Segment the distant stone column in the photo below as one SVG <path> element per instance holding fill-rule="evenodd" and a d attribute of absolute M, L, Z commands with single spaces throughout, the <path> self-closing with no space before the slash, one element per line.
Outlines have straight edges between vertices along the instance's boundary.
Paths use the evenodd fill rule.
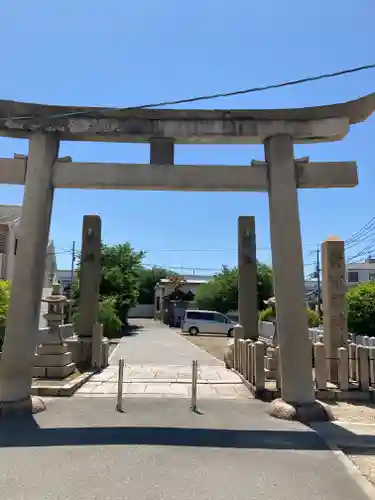
<path fill-rule="evenodd" d="M 92 337 L 94 327 L 97 321 L 99 308 L 99 292 L 101 264 L 101 218 L 96 215 L 86 215 L 83 219 L 81 260 L 79 280 L 79 300 L 78 315 L 76 327 L 76 332 L 79 337 Z"/>
<path fill-rule="evenodd" d="M 155 164 L 174 165 L 174 140 L 167 138 L 153 138 L 150 143 L 150 164 Z"/>
<path fill-rule="evenodd" d="M 244 338 L 249 338 L 256 341 L 258 337 L 258 307 L 257 284 L 256 238 L 255 229 L 255 218 L 252 216 L 240 216 L 238 219 L 238 270 L 239 274 L 238 283 L 238 299 L 239 321 L 243 328 Z"/>
<path fill-rule="evenodd" d="M 293 152 L 293 138 L 286 135 L 279 135 L 265 140 L 265 153 L 268 166 L 270 229 L 272 252 L 272 258 L 276 307 L 277 330 L 280 349 L 280 367 L 282 398 L 286 403 L 298 406 L 311 403 L 315 400 L 313 387 L 311 343 L 309 338 L 307 313 L 305 301 L 304 272 L 295 166 Z"/>
<path fill-rule="evenodd" d="M 0 365 L 0 408 L 2 413 L 14 410 L 35 411 L 39 408 L 31 406 L 35 401 L 30 398 L 33 364 L 39 326 L 39 319 L 48 241 L 53 200 L 53 166 L 58 154 L 59 140 L 56 134 L 39 132 L 32 135 L 29 142 L 29 149 L 22 212 L 19 231 L 19 236 L 8 316 L 6 332 Z"/>
<path fill-rule="evenodd" d="M 338 349 L 341 347 L 347 347 L 348 336 L 346 310 L 346 290 L 344 241 L 337 238 L 331 238 L 322 243 L 321 249 L 322 253 L 322 286 L 323 308 L 324 343 L 328 360 L 329 374 L 329 381 L 335 384 L 339 383 L 338 358 Z"/>

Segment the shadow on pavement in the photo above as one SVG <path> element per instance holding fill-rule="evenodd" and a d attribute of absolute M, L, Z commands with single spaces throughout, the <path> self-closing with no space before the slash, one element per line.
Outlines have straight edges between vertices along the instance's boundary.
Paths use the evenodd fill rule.
<path fill-rule="evenodd" d="M 139 445 L 162 446 L 206 447 L 248 449 L 295 450 L 328 450 L 326 444 L 315 432 L 307 431 L 240 430 L 228 429 L 157 427 L 86 427 L 40 428 L 33 418 L 22 422 L 2 421 L 0 429 L 0 448 L 13 447 L 76 446 L 99 445 Z"/>
<path fill-rule="evenodd" d="M 132 323 L 128 323 L 124 325 L 122 330 L 121 332 L 122 336 L 134 336 L 139 334 L 144 328 L 144 326 Z"/>
<path fill-rule="evenodd" d="M 344 427 L 333 422 L 316 422 L 309 425 L 310 428 L 318 433 L 324 439 L 328 442 L 335 444 L 338 448 L 345 449 L 356 449 L 356 454 L 369 455 L 375 455 L 375 434 L 357 434 Z"/>

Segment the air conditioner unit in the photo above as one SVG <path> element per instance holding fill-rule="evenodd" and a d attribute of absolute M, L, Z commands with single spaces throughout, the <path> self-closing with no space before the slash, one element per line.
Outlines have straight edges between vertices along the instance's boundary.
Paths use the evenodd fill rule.
<path fill-rule="evenodd" d="M 0 253 L 0 279 L 5 279 L 6 269 L 6 255 L 2 253 Z"/>

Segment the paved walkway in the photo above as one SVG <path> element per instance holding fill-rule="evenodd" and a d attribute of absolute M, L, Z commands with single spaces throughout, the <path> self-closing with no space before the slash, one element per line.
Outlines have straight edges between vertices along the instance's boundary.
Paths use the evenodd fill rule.
<path fill-rule="evenodd" d="M 191 380 L 192 372 L 191 363 L 193 359 L 197 359 L 199 364 L 198 377 L 198 398 L 250 399 L 250 395 L 240 378 L 234 373 L 226 369 L 222 362 L 191 343 L 174 330 L 152 320 L 142 320 L 142 328 L 137 335 L 123 338 L 111 357 L 110 366 L 101 373 L 92 377 L 76 394 L 76 396 L 97 397 L 114 396 L 117 392 L 118 370 L 118 362 L 121 357 L 125 358 L 124 382 L 123 389 L 124 397 L 134 396 L 141 397 L 171 397 L 186 398 L 191 397 Z"/>

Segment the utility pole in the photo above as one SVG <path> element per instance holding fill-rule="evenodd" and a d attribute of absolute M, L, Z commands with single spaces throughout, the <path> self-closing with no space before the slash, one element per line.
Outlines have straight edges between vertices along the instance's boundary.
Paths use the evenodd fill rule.
<path fill-rule="evenodd" d="M 318 299 L 318 310 L 319 318 L 323 317 L 322 316 L 321 301 L 321 290 L 320 273 L 321 269 L 320 268 L 320 250 L 318 245 L 316 253 L 316 273 L 318 289 L 317 291 Z"/>
<path fill-rule="evenodd" d="M 72 308 L 73 288 L 74 275 L 75 267 L 75 261 L 76 257 L 75 252 L 75 241 L 73 241 L 72 248 L 71 272 L 70 287 L 69 297 L 68 320 L 70 324 L 72 320 Z"/>

